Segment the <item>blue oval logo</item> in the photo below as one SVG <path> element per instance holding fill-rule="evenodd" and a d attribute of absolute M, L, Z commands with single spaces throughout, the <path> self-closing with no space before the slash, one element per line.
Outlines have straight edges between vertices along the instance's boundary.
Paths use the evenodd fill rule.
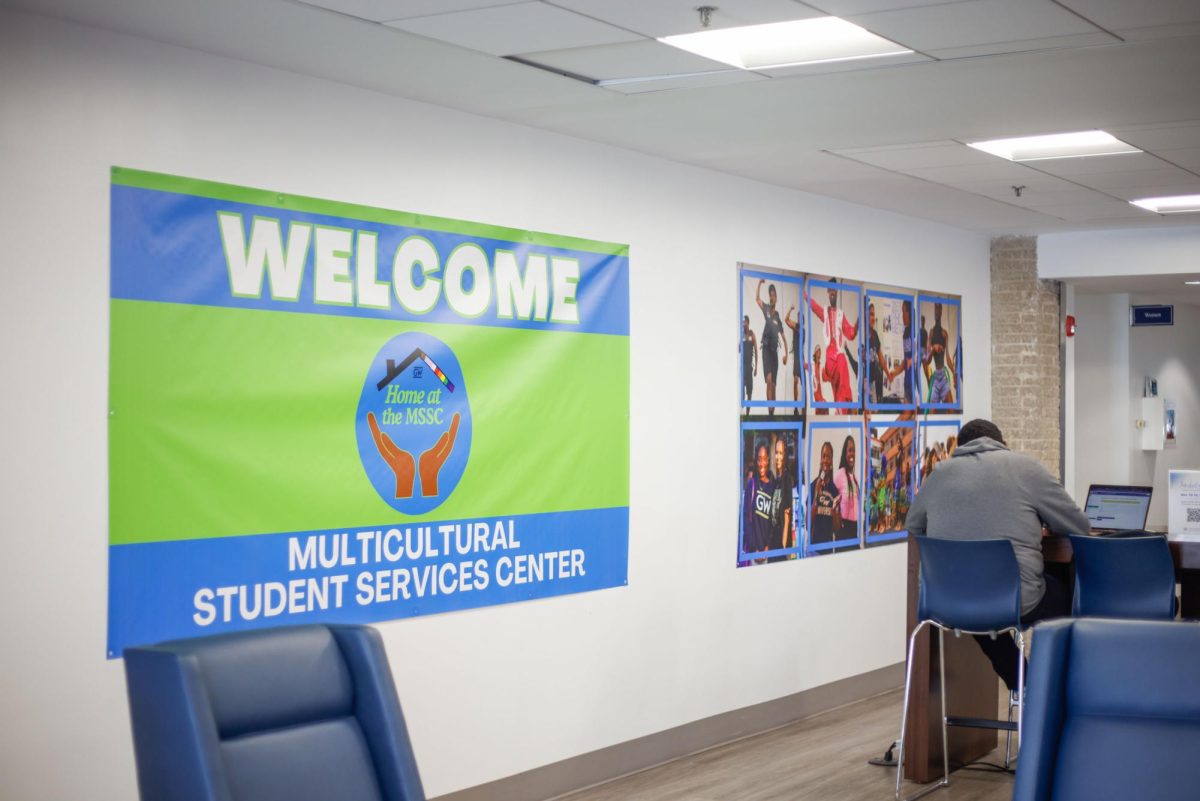
<path fill-rule="evenodd" d="M 399 512 L 416 516 L 436 508 L 453 493 L 466 469 L 471 444 L 472 424 L 465 379 L 454 352 L 442 341 L 425 333 L 409 332 L 395 336 L 382 347 L 369 368 L 356 413 L 356 437 L 361 461 L 370 481 L 382 499 Z"/>

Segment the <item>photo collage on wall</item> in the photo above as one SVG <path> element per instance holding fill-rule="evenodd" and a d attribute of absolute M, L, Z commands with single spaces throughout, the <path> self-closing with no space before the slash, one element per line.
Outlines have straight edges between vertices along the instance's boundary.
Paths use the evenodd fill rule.
<path fill-rule="evenodd" d="M 740 324 L 739 369 L 741 507 L 736 564 L 746 566 L 811 557 L 905 540 L 906 515 L 921 480 L 954 450 L 962 407 L 961 298 L 949 294 L 865 283 L 832 276 L 741 264 L 738 269 Z"/>

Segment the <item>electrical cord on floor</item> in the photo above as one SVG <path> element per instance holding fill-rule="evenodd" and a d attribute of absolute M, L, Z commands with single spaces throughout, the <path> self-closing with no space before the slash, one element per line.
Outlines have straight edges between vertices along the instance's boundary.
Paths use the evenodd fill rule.
<path fill-rule="evenodd" d="M 993 763 L 982 760 L 976 760 L 966 763 L 952 763 L 951 771 L 964 770 L 983 772 L 1014 774 L 1016 769 L 1012 767 L 1007 768 L 1001 764 Z M 882 757 L 869 759 L 867 764 L 886 767 L 897 767 L 897 761 L 894 751 L 899 745 L 898 741 L 894 741 L 887 749 Z"/>
<path fill-rule="evenodd" d="M 982 772 L 1003 773 L 1011 774 L 1015 773 L 1015 767 L 1005 768 L 1002 764 L 992 763 L 981 760 L 977 760 L 966 763 L 952 764 L 952 772 L 956 770 L 966 770 Z"/>
<path fill-rule="evenodd" d="M 899 745 L 898 741 L 894 741 L 887 749 L 882 757 L 873 758 L 868 760 L 868 764 L 886 767 L 894 767 L 898 764 L 894 751 Z"/>

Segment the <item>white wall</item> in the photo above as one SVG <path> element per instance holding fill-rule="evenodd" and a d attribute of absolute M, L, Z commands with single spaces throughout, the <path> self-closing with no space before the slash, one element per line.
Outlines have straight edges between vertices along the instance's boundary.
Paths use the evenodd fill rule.
<path fill-rule="evenodd" d="M 1038 238 L 1038 272 L 1040 278 L 1063 280 L 1082 277 L 1120 276 L 1184 273 L 1197 272 L 1200 249 L 1200 226 L 1179 228 L 1122 229 L 1063 233 L 1043 235 Z"/>
<path fill-rule="evenodd" d="M 1176 446 L 1157 451 L 1141 451 L 1135 437 L 1130 456 L 1130 483 L 1152 485 L 1155 489 L 1149 515 L 1149 525 L 1167 526 L 1168 471 L 1174 469 L 1200 469 L 1200 306 L 1180 303 L 1169 295 L 1133 295 L 1129 301 L 1134 304 L 1175 304 L 1175 325 L 1168 327 L 1148 327 L 1129 329 L 1129 376 L 1131 392 L 1140 398 L 1143 387 L 1143 376 L 1148 375 L 1157 380 L 1160 398 L 1175 402 L 1178 433 Z"/>
<path fill-rule="evenodd" d="M 732 354 L 738 260 L 961 293 L 972 323 L 965 329 L 967 417 L 990 413 L 988 240 L 978 235 L 280 71 L 105 32 L 0 10 L 0 240 L 6 244 L 0 300 L 0 345 L 6 390 L 0 397 L 3 556 L 0 560 L 0 627 L 5 645 L 0 678 L 0 783 L 4 798 L 116 800 L 136 796 L 121 662 L 105 660 L 106 536 L 106 428 L 109 166 L 119 165 L 371 205 L 631 244 L 632 428 L 630 581 L 628 588 L 381 624 L 427 790 L 432 797 L 719 713 L 896 663 L 903 659 L 904 548 L 897 547 L 741 570 L 733 569 L 738 501 L 734 446 L 738 409 L 732 370 L 712 370 L 713 355 Z"/>
<path fill-rule="evenodd" d="M 1200 465 L 1200 437 L 1186 435 L 1186 420 L 1197 419 L 1196 395 L 1200 379 L 1200 306 L 1180 302 L 1179 297 L 1130 294 L 1083 294 L 1077 290 L 1067 293 L 1071 300 L 1067 312 L 1077 316 L 1078 333 L 1066 350 L 1065 381 L 1075 385 L 1065 390 L 1065 440 L 1073 449 L 1072 471 L 1067 474 L 1067 486 L 1081 505 L 1091 483 L 1151 484 L 1156 488 L 1147 523 L 1148 527 L 1166 526 L 1166 471 Z M 1200 226 L 1181 228 L 1125 229 L 1043 235 L 1038 240 L 1038 277 L 1062 280 L 1101 277 L 1131 277 L 1179 273 L 1194 274 L 1200 261 Z M 1176 447 L 1158 452 L 1142 451 L 1135 421 L 1141 416 L 1140 401 L 1146 374 L 1158 378 L 1160 396 L 1177 401 L 1181 435 Z M 1129 325 L 1129 305 L 1144 303 L 1175 304 L 1176 323 L 1173 327 L 1131 329 Z"/>
<path fill-rule="evenodd" d="M 1149 513 L 1148 527 L 1167 525 L 1167 474 L 1170 469 L 1200 469 L 1200 306 L 1180 302 L 1169 295 L 1076 295 L 1075 306 L 1079 327 L 1075 349 L 1076 402 L 1075 415 L 1077 476 L 1074 486 L 1077 500 L 1084 500 L 1089 483 L 1124 483 L 1153 486 L 1155 491 Z M 1177 403 L 1177 445 L 1158 451 L 1143 451 L 1135 422 L 1141 415 L 1144 376 L 1156 378 L 1160 397 Z M 1174 326 L 1130 328 L 1128 305 L 1161 303 L 1175 305 Z"/>
<path fill-rule="evenodd" d="M 1077 332 L 1074 338 L 1074 416 L 1075 480 L 1066 486 L 1081 506 L 1086 499 L 1090 484 L 1128 484 L 1130 468 L 1129 450 L 1132 446 L 1134 411 L 1130 405 L 1129 363 L 1128 294 L 1086 295 L 1075 293 L 1074 312 L 1077 319 Z"/>

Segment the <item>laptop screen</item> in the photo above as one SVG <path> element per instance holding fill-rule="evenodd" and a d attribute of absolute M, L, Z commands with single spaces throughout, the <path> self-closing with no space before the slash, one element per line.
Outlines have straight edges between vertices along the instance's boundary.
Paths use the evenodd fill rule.
<path fill-rule="evenodd" d="M 1105 485 L 1091 485 L 1086 502 L 1085 511 L 1092 529 L 1103 530 L 1139 530 L 1144 528 L 1151 499 L 1152 487 Z"/>

